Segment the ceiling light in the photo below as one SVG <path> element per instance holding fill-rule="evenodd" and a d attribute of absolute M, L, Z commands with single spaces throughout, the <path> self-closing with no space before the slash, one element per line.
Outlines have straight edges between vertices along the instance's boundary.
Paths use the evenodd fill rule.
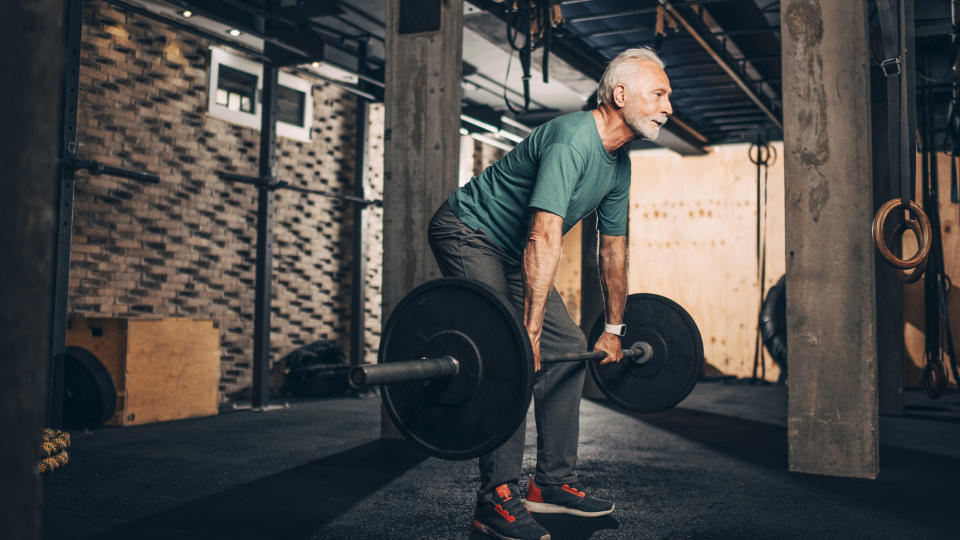
<path fill-rule="evenodd" d="M 508 140 L 517 144 L 523 141 L 523 137 L 520 136 L 501 129 L 496 133 L 502 137 Z"/>
<path fill-rule="evenodd" d="M 320 67 L 320 62 L 318 61 L 313 61 L 311 65 L 316 68 Z"/>
<path fill-rule="evenodd" d="M 499 127 L 493 125 L 473 117 L 464 114 L 459 115 L 462 120 L 492 133 L 497 133 L 500 131 Z"/>
<path fill-rule="evenodd" d="M 186 18 L 192 17 L 193 13 L 189 10 L 185 10 L 181 12 L 181 15 Z"/>
<path fill-rule="evenodd" d="M 241 35 L 241 31 L 240 31 L 236 29 L 230 29 L 228 32 L 228 34 L 234 37 L 237 37 Z"/>

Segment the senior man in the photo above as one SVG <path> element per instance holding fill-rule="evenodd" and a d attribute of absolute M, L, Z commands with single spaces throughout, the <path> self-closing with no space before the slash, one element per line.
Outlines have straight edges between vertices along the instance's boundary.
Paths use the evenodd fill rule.
<path fill-rule="evenodd" d="M 525 425 L 497 450 L 479 458 L 480 485 L 473 529 L 503 539 L 550 539 L 549 534 L 528 512 L 561 513 L 590 517 L 610 514 L 614 503 L 590 495 L 578 482 L 576 470 L 580 403 L 586 367 L 584 363 L 539 364 L 541 356 L 587 351 L 586 337 L 569 315 L 554 283 L 561 254 L 561 236 L 595 209 L 600 236 L 599 263 L 607 327 L 593 348 L 608 353 L 604 363 L 622 360 L 623 313 L 626 295 L 626 234 L 631 167 L 625 145 L 637 138 L 655 139 L 672 111 L 669 99 L 671 89 L 660 58 L 651 49 L 627 49 L 610 62 L 600 80 L 597 109 L 563 115 L 536 128 L 517 147 L 452 194 L 436 213 L 429 226 L 429 243 L 443 275 L 473 278 L 492 287 L 522 320 L 532 346 L 535 372 L 534 398 L 537 433 L 537 465 L 524 501 L 519 495 Z"/>

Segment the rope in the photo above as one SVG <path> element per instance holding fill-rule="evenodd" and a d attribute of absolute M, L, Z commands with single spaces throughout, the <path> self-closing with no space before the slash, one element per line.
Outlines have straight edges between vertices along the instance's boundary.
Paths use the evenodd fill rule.
<path fill-rule="evenodd" d="M 38 465 L 37 470 L 39 474 L 47 474 L 66 465 L 69 460 L 69 456 L 66 450 L 71 444 L 71 439 L 69 434 L 59 430 L 55 430 L 47 428 L 43 432 L 43 440 L 41 446 L 42 458 Z"/>
<path fill-rule="evenodd" d="M 761 133 L 748 150 L 748 158 L 757 168 L 757 214 L 756 237 L 757 275 L 759 281 L 760 289 L 760 308 L 758 313 L 762 312 L 765 289 L 766 230 L 767 196 L 768 173 L 769 169 L 776 161 L 776 150 L 766 142 Z M 761 372 L 760 379 L 765 380 L 765 363 L 762 359 L 763 338 L 760 323 L 760 317 L 758 314 L 757 330 L 751 383 L 756 383 L 758 379 L 757 372 L 759 367 Z M 756 157 L 753 156 L 756 149 Z"/>

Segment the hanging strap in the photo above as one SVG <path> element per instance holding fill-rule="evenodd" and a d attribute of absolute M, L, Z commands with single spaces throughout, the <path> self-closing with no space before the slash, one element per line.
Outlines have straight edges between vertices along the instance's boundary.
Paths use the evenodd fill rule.
<path fill-rule="evenodd" d="M 907 27 L 906 0 L 876 0 L 881 33 L 884 59 L 879 63 L 887 82 L 887 110 L 888 174 L 890 190 L 893 198 L 882 206 L 875 216 L 872 224 L 874 240 L 878 250 L 885 260 L 899 270 L 897 276 L 908 283 L 921 277 L 929 248 L 929 241 L 932 237 L 928 220 L 920 206 L 913 202 L 915 172 L 914 168 L 912 122 L 909 105 L 905 103 L 908 93 L 905 59 Z M 916 225 L 921 225 L 920 248 L 917 256 L 907 261 L 895 256 L 886 244 L 884 229 L 886 216 L 893 210 L 901 211 L 903 225 L 898 230 L 917 230 Z M 910 274 L 904 270 L 914 270 Z M 911 213 L 917 219 L 911 219 Z"/>
<path fill-rule="evenodd" d="M 904 49 L 902 24 L 905 18 L 903 0 L 876 0 L 884 53 L 884 57 L 880 65 L 887 82 L 887 114 L 889 177 L 891 193 L 898 193 L 904 207 L 908 207 L 911 199 L 911 173 L 906 153 L 909 142 L 907 138 L 910 134 L 903 128 L 906 123 L 906 109 L 903 105 L 903 99 L 906 94 L 906 80 L 903 67 L 904 62 L 903 53 Z"/>

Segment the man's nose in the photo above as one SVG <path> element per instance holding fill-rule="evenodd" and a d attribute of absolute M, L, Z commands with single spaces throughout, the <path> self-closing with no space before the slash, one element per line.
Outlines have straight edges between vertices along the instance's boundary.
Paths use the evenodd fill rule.
<path fill-rule="evenodd" d="M 662 112 L 668 115 L 672 115 L 673 114 L 673 110 L 672 105 L 669 99 L 666 99 L 664 105 L 662 109 Z"/>

